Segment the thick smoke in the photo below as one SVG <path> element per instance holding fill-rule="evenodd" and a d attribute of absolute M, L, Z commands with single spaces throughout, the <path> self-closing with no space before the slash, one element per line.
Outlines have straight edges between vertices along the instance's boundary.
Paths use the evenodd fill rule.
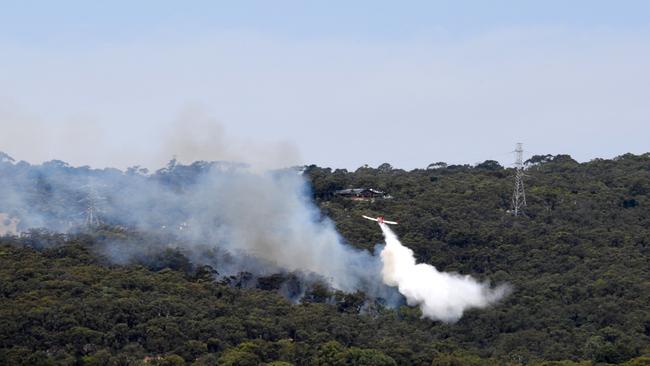
<path fill-rule="evenodd" d="M 303 177 L 294 170 L 289 170 L 261 173 L 253 173 L 242 167 L 232 167 L 214 166 L 183 187 L 172 186 L 149 180 L 123 185 L 120 189 L 121 194 L 112 196 L 111 216 L 143 231 L 159 231 L 170 232 L 182 239 L 174 244 L 185 250 L 196 262 L 215 265 L 201 255 L 208 248 L 217 248 L 223 253 L 229 253 L 227 262 L 221 254 L 215 267 L 223 274 L 233 274 L 243 271 L 264 275 L 279 271 L 298 272 L 318 275 L 335 288 L 345 291 L 355 291 L 377 282 L 381 264 L 368 253 L 344 244 L 330 220 L 320 216 L 319 210 L 312 204 L 307 185 Z M 111 250 L 111 255 L 124 257 L 124 252 Z"/>
<path fill-rule="evenodd" d="M 508 287 L 502 286 L 492 289 L 487 285 L 478 282 L 469 276 L 440 272 L 433 266 L 421 263 L 417 265 L 412 250 L 402 245 L 398 238 L 386 224 L 380 223 L 385 238 L 386 244 L 380 255 L 383 263 L 382 273 L 383 281 L 390 286 L 397 286 L 401 294 L 405 296 L 409 305 L 413 306 L 418 305 L 424 316 L 434 320 L 441 320 L 447 322 L 453 322 L 458 320 L 466 309 L 473 308 L 483 308 L 501 299 L 508 291 Z"/>
<path fill-rule="evenodd" d="M 241 253 L 264 261 L 270 265 L 286 270 L 317 274 L 323 277 L 336 288 L 346 291 L 354 291 L 371 282 L 377 282 L 372 278 L 379 274 L 379 265 L 370 254 L 344 244 L 329 219 L 320 217 L 320 213 L 311 202 L 305 181 L 301 176 L 293 172 L 209 174 L 193 189 L 187 193 L 181 205 L 187 206 L 191 215 L 187 218 L 188 234 L 196 239 L 209 238 L 231 253 Z"/>

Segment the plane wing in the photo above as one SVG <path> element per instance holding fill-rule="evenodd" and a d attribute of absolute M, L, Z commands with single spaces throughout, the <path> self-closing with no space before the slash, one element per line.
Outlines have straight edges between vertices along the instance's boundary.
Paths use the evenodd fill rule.
<path fill-rule="evenodd" d="M 361 216 L 369 220 L 377 222 L 381 224 L 382 223 L 392 225 L 397 225 L 398 223 L 394 221 L 388 221 L 383 219 L 382 217 L 378 218 L 374 218 L 364 215 Z"/>

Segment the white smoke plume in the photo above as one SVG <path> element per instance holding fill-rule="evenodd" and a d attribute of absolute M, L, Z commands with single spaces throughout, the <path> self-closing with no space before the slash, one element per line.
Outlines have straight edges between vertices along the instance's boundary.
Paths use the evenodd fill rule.
<path fill-rule="evenodd" d="M 380 255 L 383 263 L 382 274 L 384 283 L 390 286 L 396 286 L 401 294 L 405 296 L 408 304 L 412 306 L 419 306 L 424 317 L 445 322 L 455 322 L 462 316 L 464 311 L 470 308 L 484 308 L 497 301 L 507 294 L 510 288 L 502 285 L 492 289 L 486 284 L 479 283 L 472 277 L 438 271 L 434 266 L 422 263 L 417 264 L 412 250 L 402 245 L 396 235 L 386 224 L 380 223 L 385 238 L 386 244 Z"/>

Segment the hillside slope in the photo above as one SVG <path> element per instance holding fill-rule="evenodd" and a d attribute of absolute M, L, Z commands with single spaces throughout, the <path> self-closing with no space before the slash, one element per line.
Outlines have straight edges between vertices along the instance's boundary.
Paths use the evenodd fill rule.
<path fill-rule="evenodd" d="M 282 361 L 298 365 L 322 364 L 361 365 L 537 364 L 545 360 L 562 360 L 641 364 L 650 351 L 650 154 L 628 156 L 579 164 L 567 156 L 534 156 L 526 178 L 528 206 L 524 217 L 514 217 L 508 213 L 514 171 L 489 161 L 474 167 L 437 165 L 436 169 L 404 171 L 386 165 L 349 172 L 311 166 L 304 170 L 323 215 L 331 218 L 347 243 L 371 251 L 383 240 L 375 224 L 361 218 L 361 214 L 382 215 L 400 222 L 395 228 L 403 243 L 414 250 L 418 259 L 442 269 L 513 286 L 512 294 L 492 308 L 469 311 L 457 324 L 447 324 L 421 319 L 418 308 L 387 308 L 360 293 L 348 294 L 334 291 L 317 282 L 306 284 L 289 272 L 249 280 L 246 273 L 226 278 L 214 275 L 221 268 L 195 265 L 182 249 L 169 248 L 118 266 L 97 248 L 109 237 L 143 245 L 161 239 L 108 223 L 91 230 L 64 235 L 41 230 L 0 239 L 0 364 L 139 364 L 151 356 L 150 364 L 194 364 L 253 365 Z M 39 174 L 41 168 L 17 164 L 1 166 L 4 185 L 20 179 L 35 204 L 59 225 L 75 213 L 66 211 L 65 196 L 51 195 L 57 174 L 86 176 L 90 171 L 58 164 L 46 166 L 56 174 Z M 337 189 L 367 186 L 388 192 L 393 199 L 355 202 L 335 195 Z M 194 165 L 159 173 L 173 185 L 192 180 Z M 285 291 L 292 286 L 304 294 L 298 305 Z M 102 172 L 120 177 L 118 171 Z"/>

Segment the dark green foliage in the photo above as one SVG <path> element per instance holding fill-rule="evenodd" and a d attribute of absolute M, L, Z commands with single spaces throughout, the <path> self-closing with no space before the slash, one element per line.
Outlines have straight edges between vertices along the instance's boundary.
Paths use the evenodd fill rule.
<path fill-rule="evenodd" d="M 598 159 L 581 165 L 567 155 L 533 156 L 528 162 L 525 181 L 528 201 L 526 216 L 515 218 L 508 214 L 515 170 L 503 168 L 493 161 L 487 161 L 474 167 L 433 164 L 426 170 L 403 171 L 362 168 L 353 173 L 333 175 L 326 169 L 310 168 L 320 187 L 328 187 L 330 178 L 343 188 L 363 186 L 385 191 L 395 199 L 370 202 L 354 202 L 334 199 L 320 201 L 324 213 L 334 218 L 339 231 L 353 244 L 369 249 L 382 240 L 373 224 L 359 219 L 360 215 L 384 216 L 401 222 L 395 229 L 405 244 L 414 250 L 418 260 L 433 264 L 440 269 L 459 272 L 513 285 L 514 292 L 502 305 L 489 309 L 470 313 L 457 324 L 446 327 L 460 339 L 480 347 L 488 354 L 524 362 L 540 359 L 590 359 L 597 362 L 619 362 L 636 356 L 649 346 L 650 291 L 650 154 L 640 155 L 627 154 L 612 160 Z M 315 197 L 324 196 L 316 188 Z"/>
<path fill-rule="evenodd" d="M 136 364 L 148 357 L 153 365 L 205 364 L 242 365 L 279 360 L 299 365 L 311 364 L 319 344 L 330 339 L 337 339 L 349 345 L 365 345 L 367 348 L 343 348 L 347 357 L 360 365 L 367 359 L 375 359 L 387 364 L 391 359 L 379 351 L 371 350 L 371 338 L 360 338 L 360 329 L 366 334 L 376 325 L 371 317 L 359 316 L 359 294 L 341 295 L 340 311 L 335 306 L 309 302 L 295 306 L 272 290 L 240 289 L 205 280 L 205 267 L 187 273 L 180 268 L 150 269 L 140 266 L 105 266 L 103 258 L 93 258 L 91 246 L 80 245 L 76 236 L 57 247 L 46 249 L 20 245 L 21 238 L 0 245 L 0 280 L 1 286 L 0 329 L 0 364 L 59 364 L 68 359 L 90 365 Z M 386 321 L 399 322 L 388 310 L 375 316 L 385 317 Z M 392 337 L 402 338 L 398 333 Z"/>

